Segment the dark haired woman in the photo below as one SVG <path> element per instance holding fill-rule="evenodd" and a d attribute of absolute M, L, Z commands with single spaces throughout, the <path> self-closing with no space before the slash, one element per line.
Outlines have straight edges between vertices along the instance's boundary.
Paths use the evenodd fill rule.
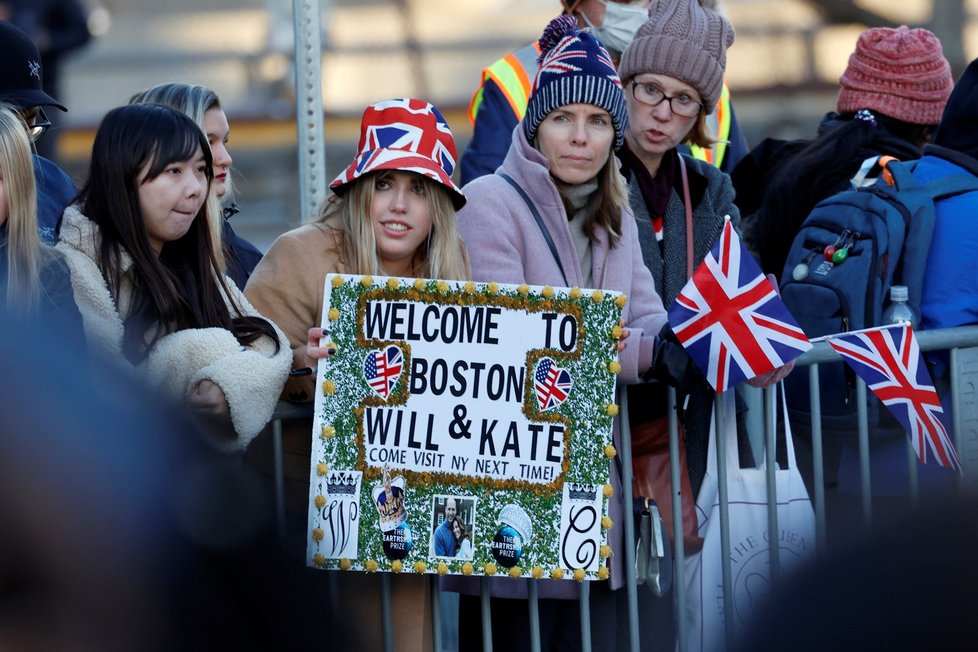
<path fill-rule="evenodd" d="M 455 557 L 463 559 L 472 559 L 473 555 L 472 539 L 470 530 L 466 526 L 460 517 L 456 517 L 452 523 L 452 532 L 456 542 L 456 548 Z"/>
<path fill-rule="evenodd" d="M 207 213 L 207 199 L 213 174 L 210 146 L 198 126 L 183 113 L 161 105 L 134 105 L 116 108 L 105 115 L 96 134 L 88 179 L 76 203 L 64 212 L 61 241 L 57 247 L 67 260 L 89 347 L 116 357 L 170 393 L 182 398 L 191 409 L 229 427 L 214 429 L 220 448 L 242 451 L 269 421 L 291 365 L 291 352 L 281 331 L 251 306 L 218 265 Z"/>

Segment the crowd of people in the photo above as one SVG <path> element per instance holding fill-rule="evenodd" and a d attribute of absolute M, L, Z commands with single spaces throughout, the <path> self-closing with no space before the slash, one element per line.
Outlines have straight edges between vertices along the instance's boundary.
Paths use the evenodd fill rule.
<path fill-rule="evenodd" d="M 234 232 L 228 219 L 236 213 L 228 118 L 216 92 L 196 84 L 168 83 L 135 92 L 127 105 L 108 110 L 97 128 L 87 175 L 79 187 L 52 162 L 31 150 L 45 129 L 43 107 L 67 110 L 44 86 L 38 46 L 12 22 L 0 21 L 0 50 L 6 72 L 0 75 L 0 304 L 11 321 L 57 326 L 57 337 L 81 360 L 91 356 L 185 409 L 199 442 L 259 473 L 271 473 L 270 441 L 262 436 L 280 399 L 303 404 L 314 400 L 317 362 L 333 354 L 320 325 L 325 275 L 336 273 L 606 289 L 625 293 L 619 383 L 628 387 L 632 411 L 615 419 L 616 444 L 622 419 L 629 419 L 637 448 L 660 446 L 668 414 L 665 388 L 678 390 L 683 496 L 694 499 L 703 479 L 715 393 L 668 327 L 666 313 L 729 219 L 766 272 L 780 277 L 793 235 L 816 202 L 854 183 L 866 159 L 881 155 L 920 160 L 922 175 L 978 174 L 978 114 L 968 108 L 978 86 L 978 62 L 973 62 L 956 86 L 937 37 L 923 28 L 872 28 L 861 34 L 841 78 L 836 109 L 825 116 L 814 140 L 765 141 L 749 150 L 736 120 L 725 76 L 727 50 L 735 43 L 735 29 L 717 8 L 694 0 L 561 0 L 562 13 L 547 25 L 539 40 L 487 67 L 470 108 L 474 134 L 460 160 L 452 132 L 440 110 L 422 98 L 381 99 L 364 109 L 357 154 L 329 185 L 331 193 L 315 219 L 283 234 L 264 253 Z M 978 322 L 975 282 L 966 250 L 978 231 L 966 222 L 976 199 L 971 192 L 939 205 L 921 324 L 932 329 Z M 616 650 L 627 644 L 623 523 L 632 511 L 622 500 L 620 467 L 611 464 L 610 580 L 590 590 L 592 650 Z M 308 509 L 311 419 L 295 419 L 282 429 L 288 561 L 303 564 Z M 429 649 L 431 644 L 431 583 L 421 574 L 402 574 L 390 579 L 396 649 Z M 539 580 L 541 649 L 570 650 L 583 647 L 577 583 Z M 376 620 L 378 585 L 357 573 L 339 576 L 346 617 L 331 624 L 345 650 L 379 647 L 379 629 L 363 626 Z M 488 583 L 491 619 L 494 648 L 528 650 L 527 581 L 493 577 Z M 675 644 L 673 599 L 639 589 L 642 650 L 672 650 Z M 480 649 L 484 640 L 482 590 L 476 578 L 450 577 L 442 587 L 459 594 L 459 649 Z M 448 497 L 433 542 L 438 556 L 473 558 L 473 533 Z M 653 495 L 663 468 L 636 456 L 636 494 L 669 503 L 668 495 Z M 742 460 L 750 460 L 744 401 L 737 402 Z M 750 381 L 757 387 L 771 386 L 791 371 L 790 365 Z M 384 140 L 384 130 L 407 128 L 424 137 Z M 696 550 L 695 523 L 686 546 Z"/>

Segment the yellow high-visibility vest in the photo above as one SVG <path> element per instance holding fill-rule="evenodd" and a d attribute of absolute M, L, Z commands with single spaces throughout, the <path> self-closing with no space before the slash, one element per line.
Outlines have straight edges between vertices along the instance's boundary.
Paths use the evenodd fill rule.
<path fill-rule="evenodd" d="M 730 95 L 726 82 L 724 81 L 720 98 L 715 111 L 706 118 L 710 130 L 717 142 L 711 148 L 704 148 L 694 145 L 690 145 L 691 154 L 696 158 L 712 164 L 717 168 L 721 166 L 727 148 L 731 126 Z"/>
<path fill-rule="evenodd" d="M 469 109 L 469 121 L 474 124 L 478 110 L 482 102 L 483 86 L 490 78 L 502 91 L 518 121 L 523 118 L 532 88 L 532 83 L 538 68 L 537 60 L 540 54 L 539 43 L 535 42 L 502 58 L 483 70 L 482 82 L 472 98 Z"/>

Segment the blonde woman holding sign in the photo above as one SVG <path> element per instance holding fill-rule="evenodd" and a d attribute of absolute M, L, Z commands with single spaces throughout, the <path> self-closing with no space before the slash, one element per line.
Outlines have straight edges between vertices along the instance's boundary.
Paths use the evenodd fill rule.
<path fill-rule="evenodd" d="M 326 201 L 316 221 L 280 235 L 257 266 L 246 287 L 246 295 L 255 306 L 281 326 L 291 342 L 296 370 L 285 386 L 282 399 L 305 403 L 314 399 L 315 376 L 310 367 L 330 352 L 317 344 L 324 334 L 320 328 L 325 277 L 330 273 L 466 280 L 470 277 L 468 257 L 456 227 L 456 210 L 463 206 L 466 198 L 452 180 L 457 150 L 446 121 L 434 106 L 417 98 L 378 102 L 365 108 L 357 157 L 330 185 L 334 194 Z M 399 576 L 392 582 L 395 641 L 398 650 L 430 649 L 431 643 L 430 618 L 417 607 L 428 602 L 428 578 Z M 285 434 L 286 505 L 298 531 L 304 533 L 297 543 L 305 551 L 305 521 L 308 510 L 311 420 L 292 421 Z M 371 592 L 377 580 L 347 573 L 344 577 L 344 603 L 355 610 L 370 609 L 361 622 L 375 621 L 380 602 Z M 346 649 L 378 649 L 379 628 L 345 627 Z M 258 452 L 264 460 L 270 459 L 269 451 Z M 414 132 L 418 138 L 401 137 Z"/>

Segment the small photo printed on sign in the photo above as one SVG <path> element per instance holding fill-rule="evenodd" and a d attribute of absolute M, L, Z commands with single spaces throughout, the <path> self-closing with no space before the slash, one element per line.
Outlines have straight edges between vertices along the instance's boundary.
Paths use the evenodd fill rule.
<path fill-rule="evenodd" d="M 476 516 L 476 499 L 469 497 L 438 495 L 432 499 L 432 519 L 431 556 L 471 560 L 473 556 L 475 537 L 474 527 Z"/>

